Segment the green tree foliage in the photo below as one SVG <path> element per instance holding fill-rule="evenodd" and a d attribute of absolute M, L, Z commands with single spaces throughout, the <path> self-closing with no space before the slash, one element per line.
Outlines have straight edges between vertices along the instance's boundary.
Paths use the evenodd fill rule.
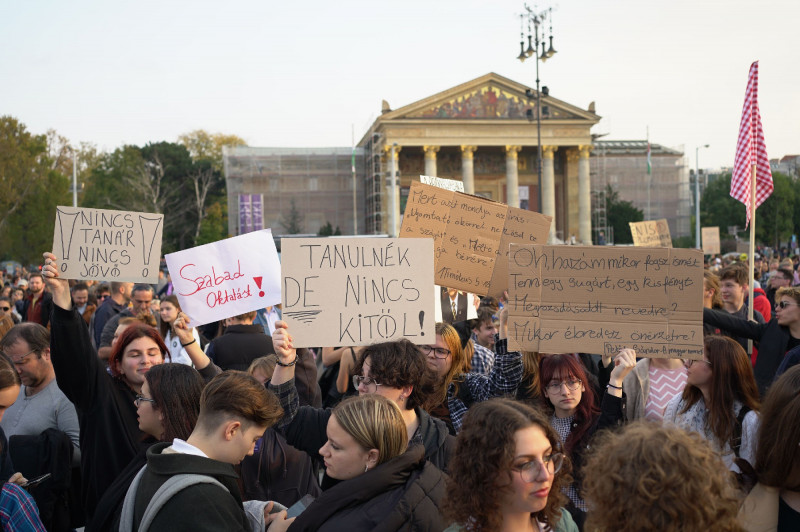
<path fill-rule="evenodd" d="M 227 202 L 223 201 L 217 201 L 209 206 L 206 210 L 206 216 L 200 225 L 197 239 L 194 245 L 200 245 L 213 242 L 224 239 L 228 236 L 228 229 Z"/>
<path fill-rule="evenodd" d="M 68 203 L 69 180 L 56 169 L 57 163 L 49 156 L 50 148 L 47 135 L 32 135 L 23 124 L 11 116 L 2 116 L 0 120 L 0 252 L 4 258 L 19 260 L 24 263 L 38 263 L 41 259 L 41 252 L 52 247 L 52 240 L 56 205 Z"/>
<path fill-rule="evenodd" d="M 318 236 L 332 236 L 337 235 L 335 236 L 341 235 L 341 230 L 337 225 L 335 232 L 330 222 L 328 222 L 323 226 L 321 227 L 318 233 Z"/>
<path fill-rule="evenodd" d="M 292 197 L 291 204 L 289 213 L 281 218 L 281 224 L 287 234 L 299 234 L 303 232 L 303 217 L 296 206 L 295 199 Z"/>
<path fill-rule="evenodd" d="M 629 244 L 633 242 L 629 224 L 629 222 L 636 222 L 644 220 L 643 212 L 635 207 L 630 201 L 620 200 L 618 193 L 611 185 L 607 185 L 606 189 L 600 193 L 599 202 L 605 200 L 607 220 L 609 227 L 613 229 L 614 244 Z"/>
<path fill-rule="evenodd" d="M 238 136 L 219 133 L 210 133 L 202 129 L 198 129 L 178 136 L 178 142 L 186 147 L 189 151 L 193 160 L 197 161 L 204 160 L 209 160 L 216 171 L 223 172 L 223 163 L 222 150 L 223 146 L 247 146 L 246 142 Z"/>
<path fill-rule="evenodd" d="M 796 204 L 795 198 L 800 199 L 800 185 L 789 177 L 776 171 L 773 175 L 774 192 L 756 211 L 756 242 L 776 247 L 790 239 L 792 233 L 797 231 L 800 220 L 800 210 Z M 701 199 L 701 226 L 719 226 L 721 235 L 736 236 L 728 233 L 728 228 L 734 226 L 739 228 L 741 238 L 746 238 L 744 231 L 746 216 L 745 205 L 730 196 L 731 175 L 727 174 L 709 183 Z"/>

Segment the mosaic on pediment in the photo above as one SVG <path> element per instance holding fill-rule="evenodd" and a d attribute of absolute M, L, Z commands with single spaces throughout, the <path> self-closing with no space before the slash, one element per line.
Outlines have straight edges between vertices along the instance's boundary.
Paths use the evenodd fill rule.
<path fill-rule="evenodd" d="M 529 112 L 533 116 L 536 108 L 535 101 L 529 101 L 526 97 L 491 85 L 487 85 L 470 91 L 459 96 L 437 104 L 433 106 L 410 113 L 407 118 L 471 119 L 527 119 Z M 571 114 L 549 106 L 544 106 L 543 118 L 574 118 Z"/>

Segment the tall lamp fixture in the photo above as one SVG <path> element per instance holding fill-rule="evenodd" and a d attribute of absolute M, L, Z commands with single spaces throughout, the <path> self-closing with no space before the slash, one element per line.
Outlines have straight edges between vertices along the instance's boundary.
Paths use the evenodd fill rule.
<path fill-rule="evenodd" d="M 520 35 L 520 55 L 516 58 L 523 62 L 531 57 L 535 58 L 536 70 L 536 94 L 531 96 L 530 91 L 525 92 L 529 99 L 534 95 L 536 103 L 536 112 L 534 117 L 528 112 L 528 119 L 536 119 L 537 129 L 537 171 L 539 192 L 538 197 L 538 211 L 542 213 L 542 154 L 541 131 L 541 97 L 539 71 L 539 61 L 544 62 L 557 53 L 553 46 L 552 13 L 552 7 L 537 13 L 524 3 L 525 14 L 520 15 L 521 28 Z M 549 49 L 545 41 L 544 27 L 545 22 L 549 23 Z M 525 48 L 524 29 L 527 21 L 527 49 Z M 539 25 L 542 25 L 542 38 L 540 41 L 539 30 Z M 539 51 L 541 44 L 541 54 Z"/>
<path fill-rule="evenodd" d="M 699 149 L 704 148 L 708 148 L 710 144 L 705 144 L 705 145 L 696 147 L 696 161 L 695 184 L 696 230 L 696 246 L 698 249 L 702 249 L 701 236 L 700 211 L 700 187 L 699 183 L 700 179 L 699 172 Z"/>

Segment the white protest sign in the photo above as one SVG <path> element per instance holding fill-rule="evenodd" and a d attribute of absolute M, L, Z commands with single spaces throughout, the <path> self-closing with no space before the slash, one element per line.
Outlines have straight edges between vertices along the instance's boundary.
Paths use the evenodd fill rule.
<path fill-rule="evenodd" d="M 431 176 L 420 175 L 420 181 L 424 184 L 447 190 L 459 192 L 464 192 L 464 188 L 463 181 L 442 178 Z"/>
<path fill-rule="evenodd" d="M 193 327 L 260 309 L 280 302 L 280 263 L 270 229 L 265 229 L 166 255 L 166 259 L 176 294 L 183 310 L 189 317 Z"/>
<path fill-rule="evenodd" d="M 357 238 L 284 238 L 281 243 L 282 253 L 282 317 L 288 324 L 296 347 L 331 346 L 357 346 L 405 338 L 417 344 L 435 343 L 433 240 L 428 238 L 413 239 Z"/>
<path fill-rule="evenodd" d="M 154 283 L 158 281 L 164 215 L 160 214 L 57 206 L 52 252 L 59 258 L 59 269 L 62 279 L 103 280 L 126 282 Z"/>

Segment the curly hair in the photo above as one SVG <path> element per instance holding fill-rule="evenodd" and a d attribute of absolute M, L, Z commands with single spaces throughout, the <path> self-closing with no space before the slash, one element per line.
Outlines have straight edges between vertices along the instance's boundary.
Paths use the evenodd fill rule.
<path fill-rule="evenodd" d="M 762 406 L 755 465 L 758 481 L 765 485 L 792 491 L 800 491 L 800 427 L 800 366 L 794 366 L 778 378 L 770 387 Z"/>
<path fill-rule="evenodd" d="M 412 391 L 405 403 L 405 408 L 412 409 L 424 405 L 434 390 L 436 377 L 434 370 L 429 367 L 426 356 L 412 343 L 405 339 L 395 341 L 379 343 L 368 346 L 360 355 L 353 370 L 355 375 L 363 375 L 363 365 L 365 360 L 369 358 L 370 377 L 381 384 L 395 388 L 412 387 Z"/>
<path fill-rule="evenodd" d="M 640 421 L 629 425 L 620 431 L 603 431 L 595 441 L 585 467 L 584 494 L 593 511 L 588 513 L 585 530 L 624 532 L 637 532 L 645 530 L 657 530 L 661 532 L 675 532 L 687 530 L 710 530 L 726 532 L 738 532 L 742 530 L 737 520 L 739 502 L 731 474 L 719 456 L 701 435 L 675 428 Z"/>
<path fill-rule="evenodd" d="M 733 408 L 734 401 L 739 401 L 753 411 L 759 411 L 758 391 L 749 357 L 739 343 L 730 338 L 717 335 L 708 335 L 704 341 L 705 352 L 712 369 L 709 404 L 705 405 L 709 412 L 707 422 L 712 432 L 722 446 L 731 439 L 736 423 L 736 418 Z M 687 384 L 682 395 L 684 406 L 680 413 L 684 413 L 704 396 L 697 386 Z"/>
<path fill-rule="evenodd" d="M 477 531 L 494 531 L 501 528 L 503 517 L 500 511 L 501 501 L 510 492 L 512 468 L 516 450 L 515 434 L 520 430 L 536 425 L 543 430 L 554 452 L 560 452 L 561 445 L 559 437 L 542 412 L 518 401 L 504 398 L 496 398 L 474 405 L 466 415 L 449 468 L 450 474 L 446 486 L 447 493 L 443 505 L 443 513 L 448 519 Z M 561 508 L 568 502 L 560 489 L 572 482 L 570 460 L 565 457 L 563 467 L 555 474 L 545 508 L 532 516 L 554 529 L 560 517 Z"/>

